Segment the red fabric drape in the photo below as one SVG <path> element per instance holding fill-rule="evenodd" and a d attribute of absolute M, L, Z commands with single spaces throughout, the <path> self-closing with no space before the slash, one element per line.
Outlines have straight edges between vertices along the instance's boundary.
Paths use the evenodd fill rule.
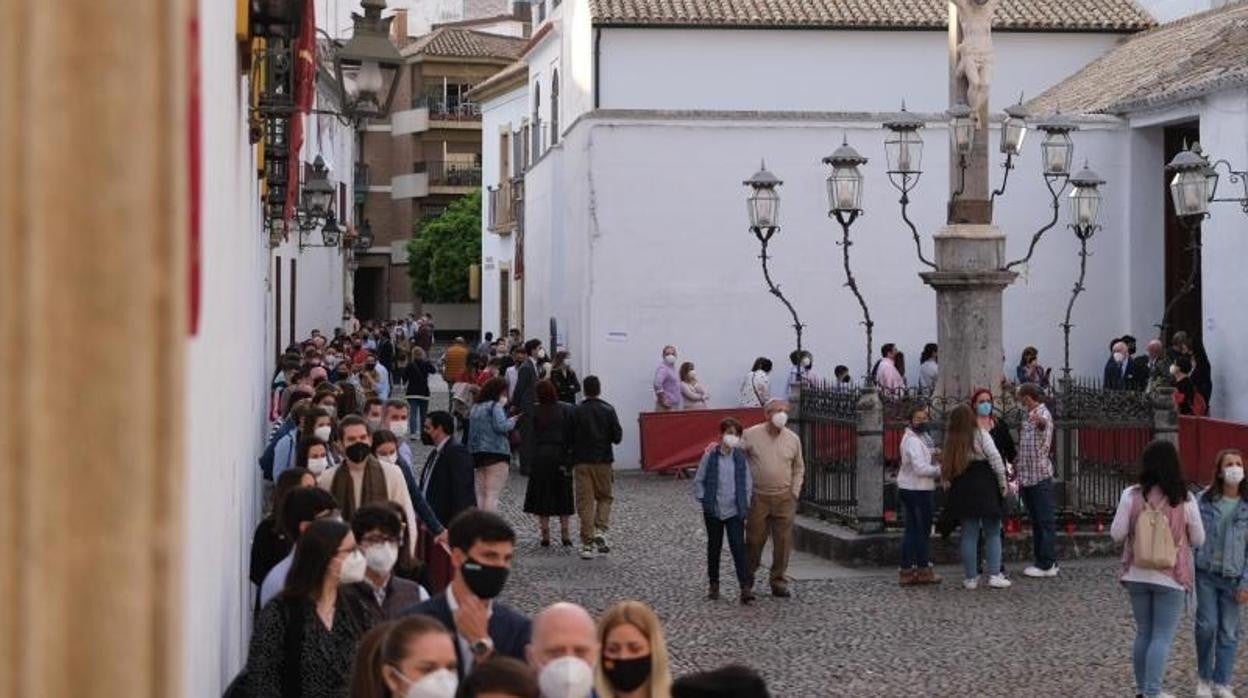
<path fill-rule="evenodd" d="M 311 111 L 315 90 L 316 66 L 316 32 L 314 0 L 302 0 L 304 4 L 300 31 L 295 43 L 294 84 L 295 113 L 291 116 L 289 132 L 289 155 L 288 178 L 284 218 L 289 222 L 294 216 L 302 170 L 300 155 L 304 134 L 304 115 Z"/>

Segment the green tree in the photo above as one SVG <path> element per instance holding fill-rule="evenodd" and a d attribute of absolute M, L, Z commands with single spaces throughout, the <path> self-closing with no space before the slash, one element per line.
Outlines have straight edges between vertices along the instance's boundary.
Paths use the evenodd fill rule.
<path fill-rule="evenodd" d="M 460 303 L 469 301 L 469 266 L 481 263 L 481 191 L 478 189 L 449 205 L 441 215 L 424 223 L 408 244 L 409 258 L 409 272 L 413 293 L 425 301 L 439 303 Z"/>

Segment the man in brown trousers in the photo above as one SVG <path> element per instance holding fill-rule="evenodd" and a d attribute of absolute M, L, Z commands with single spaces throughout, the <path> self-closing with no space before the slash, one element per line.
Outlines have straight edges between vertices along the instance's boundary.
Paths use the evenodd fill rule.
<path fill-rule="evenodd" d="M 800 439 L 793 431 L 786 428 L 789 404 L 784 400 L 771 398 L 764 407 L 768 421 L 746 429 L 742 437 L 742 444 L 748 455 L 753 483 L 753 491 L 746 526 L 746 543 L 751 581 L 761 562 L 763 548 L 770 534 L 773 550 L 770 572 L 770 585 L 773 596 L 785 598 L 790 596 L 786 572 L 792 546 L 792 533 L 798 498 L 804 478 L 804 464 Z"/>

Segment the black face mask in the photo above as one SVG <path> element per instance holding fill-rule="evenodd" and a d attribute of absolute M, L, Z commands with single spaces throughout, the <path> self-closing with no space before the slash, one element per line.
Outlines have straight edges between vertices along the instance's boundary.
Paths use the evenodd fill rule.
<path fill-rule="evenodd" d="M 371 448 L 369 444 L 362 442 L 357 442 L 345 448 L 345 454 L 348 460 L 355 463 L 361 463 L 365 462 L 371 453 Z"/>
<path fill-rule="evenodd" d="M 426 431 L 422 430 L 420 438 L 422 444 L 425 445 L 430 446 L 434 445 L 434 441 L 430 434 Z"/>
<path fill-rule="evenodd" d="M 915 424 L 911 425 L 911 430 L 920 435 L 929 433 L 931 427 L 930 423 L 925 422 L 923 423 Z"/>
<path fill-rule="evenodd" d="M 612 687 L 621 693 L 627 693 L 637 690 L 648 680 L 652 671 L 652 655 L 631 659 L 612 659 L 603 657 L 601 661 L 604 674 Z"/>
<path fill-rule="evenodd" d="M 487 565 L 468 558 L 462 566 L 461 571 L 465 582 L 469 589 L 479 598 L 488 600 L 497 597 L 501 592 L 507 580 L 509 573 L 509 568 L 505 567 Z"/>

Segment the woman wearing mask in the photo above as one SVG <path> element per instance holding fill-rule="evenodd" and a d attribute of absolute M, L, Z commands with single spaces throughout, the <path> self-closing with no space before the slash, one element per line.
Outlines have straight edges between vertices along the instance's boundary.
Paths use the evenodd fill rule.
<path fill-rule="evenodd" d="M 300 465 L 298 461 L 298 446 L 303 440 L 314 438 L 329 444 L 334 431 L 335 421 L 329 413 L 318 407 L 309 407 L 304 413 L 298 429 L 282 437 L 275 446 L 274 453 L 273 475 L 275 479 L 286 469 Z"/>
<path fill-rule="evenodd" d="M 907 425 L 900 445 L 901 462 L 897 480 L 900 501 L 903 508 L 904 528 L 899 576 L 899 585 L 935 584 L 941 581 L 929 562 L 929 543 L 932 523 L 934 490 L 941 473 L 940 466 L 934 463 L 929 432 L 931 426 L 927 407 L 918 406 L 911 409 Z"/>
<path fill-rule="evenodd" d="M 979 425 L 970 407 L 960 404 L 950 413 L 942 453 L 942 478 L 950 483 L 945 507 L 961 522 L 961 555 L 964 572 L 964 588 L 971 590 L 978 588 L 978 537 L 982 529 L 986 543 L 986 568 L 991 588 L 1007 588 L 1012 585 L 1001 572 L 1001 528 L 1004 497 L 1007 487 L 1004 461 L 987 431 Z"/>
<path fill-rule="evenodd" d="M 773 366 L 771 360 L 764 357 L 759 357 L 755 361 L 749 373 L 747 373 L 740 389 L 740 405 L 744 407 L 762 407 L 770 398 L 770 373 Z"/>
<path fill-rule="evenodd" d="M 559 400 L 555 386 L 551 380 L 541 380 L 536 385 L 538 404 L 533 417 L 534 424 L 533 437 L 536 443 L 523 509 L 526 513 L 538 516 L 542 547 L 550 546 L 550 517 L 555 516 L 559 518 L 562 545 L 569 548 L 573 543 L 570 533 L 569 518 L 575 511 L 573 492 L 571 452 L 574 437 L 573 406 Z"/>
<path fill-rule="evenodd" d="M 373 432 L 371 449 L 373 454 L 380 462 L 395 466 L 399 466 L 398 439 L 394 433 L 386 429 L 379 429 Z"/>
<path fill-rule="evenodd" d="M 726 418 L 719 423 L 720 439 L 715 448 L 704 454 L 694 478 L 694 497 L 700 503 L 707 532 L 707 567 L 709 584 L 708 599 L 715 600 L 720 598 L 719 570 L 723 538 L 727 534 L 730 552 L 740 590 L 740 602 L 745 605 L 755 600 L 750 583 L 745 544 L 745 525 L 753 486 L 751 474 L 744 450 L 741 446 L 742 424 L 734 418 Z"/>
<path fill-rule="evenodd" d="M 281 517 L 283 500 L 290 490 L 300 487 L 314 487 L 316 483 L 315 478 L 306 468 L 296 467 L 284 471 L 275 484 L 269 512 L 258 524 L 254 532 L 250 556 L 249 578 L 259 588 L 271 569 L 291 552 L 291 542 L 281 529 Z M 260 613 L 259 595 L 257 595 L 253 619 Z"/>
<path fill-rule="evenodd" d="M 1248 601 L 1248 487 L 1245 483 L 1244 459 L 1241 451 L 1227 448 L 1216 457 L 1214 482 L 1199 498 L 1200 517 L 1206 540 L 1195 551 L 1195 582 L 1197 597 L 1195 632 L 1199 679 L 1196 695 L 1201 698 L 1234 696 L 1231 686 L 1238 643 L 1240 605 Z"/>
<path fill-rule="evenodd" d="M 786 383 L 786 393 L 791 401 L 796 401 L 802 389 L 810 386 L 816 379 L 812 369 L 813 365 L 813 356 L 809 351 L 801 350 L 794 350 L 789 357 L 792 365 Z"/>
<path fill-rule="evenodd" d="M 1198 501 L 1187 491 L 1180 470 L 1179 455 L 1174 445 L 1164 441 L 1154 441 L 1144 449 L 1141 458 L 1138 483 L 1123 491 L 1110 531 L 1113 541 L 1125 542 L 1120 580 L 1127 589 L 1136 626 L 1132 655 L 1137 693 L 1150 697 L 1163 696 L 1162 685 L 1173 639 L 1181 617 L 1185 594 L 1193 589 L 1193 546 L 1200 547 L 1206 542 Z M 1154 527 L 1140 526 L 1140 519 L 1147 512 L 1150 521 L 1156 521 L 1160 514 L 1171 535 L 1173 559 L 1163 562 L 1164 551 L 1154 544 L 1155 536 L 1139 542 L 1135 538 L 1136 531 L 1156 531 Z M 1137 553 L 1148 555 L 1151 559 L 1137 561 Z"/>
<path fill-rule="evenodd" d="M 406 398 L 409 404 L 409 428 L 412 434 L 420 434 L 424 421 L 424 417 L 428 410 L 430 391 L 428 382 L 429 376 L 437 373 L 437 368 L 428 359 L 425 351 L 419 345 L 412 348 L 410 358 L 404 376 L 404 380 L 406 387 Z"/>
<path fill-rule="evenodd" d="M 312 522 L 299 539 L 283 592 L 263 609 L 253 631 L 246 668 L 247 696 L 342 696 L 346 694 L 348 676 L 357 643 L 368 628 L 367 616 L 341 587 L 359 582 L 365 578 L 366 562 L 348 526 L 339 520 L 322 519 Z"/>
<path fill-rule="evenodd" d="M 365 635 L 360 644 L 351 673 L 350 698 L 454 698 L 458 684 L 457 671 L 458 663 L 452 635 L 440 622 L 430 616 L 415 615 L 376 626 Z"/>
<path fill-rule="evenodd" d="M 508 435 L 515 427 L 520 415 L 508 418 L 505 411 L 507 383 L 505 379 L 497 378 L 489 380 L 482 388 L 478 400 L 471 409 L 469 416 L 469 450 L 473 457 L 475 485 L 478 507 L 489 510 L 497 507 L 498 498 L 505 484 L 510 465 L 511 449 Z"/>
<path fill-rule="evenodd" d="M 332 465 L 328 446 L 326 442 L 317 436 L 302 438 L 297 448 L 296 469 L 307 469 L 313 477 L 317 477 Z"/>
<path fill-rule="evenodd" d="M 1041 366 L 1038 361 L 1038 351 L 1035 347 L 1029 346 L 1024 348 L 1018 365 L 1016 369 L 1016 380 L 1018 384 L 1032 383 L 1046 389 L 1049 387 L 1050 371 Z"/>
<path fill-rule="evenodd" d="M 314 404 L 327 412 L 332 417 L 338 418 L 337 403 L 337 395 L 338 391 L 337 386 L 327 383 L 324 387 L 318 388 L 313 400 Z"/>
<path fill-rule="evenodd" d="M 1017 475 L 1014 466 L 1017 456 L 1017 447 L 1008 425 L 1002 420 L 998 418 L 992 394 L 989 390 L 981 388 L 974 392 L 970 402 L 975 411 L 977 421 L 981 429 L 987 431 L 1005 464 L 1007 485 L 1007 494 L 1018 495 Z M 1005 541 L 1005 532 L 1003 527 L 1000 533 L 1002 548 Z M 1006 574 L 1003 565 L 1001 569 L 1002 575 Z M 1003 516 L 1006 508 L 1003 503 Z"/>
<path fill-rule="evenodd" d="M 554 385 L 560 402 L 576 405 L 576 395 L 581 392 L 581 385 L 576 373 L 568 362 L 570 358 L 568 351 L 557 351 L 550 372 L 550 379 Z"/>
<path fill-rule="evenodd" d="M 683 405 L 683 409 L 687 410 L 696 409 L 708 409 L 710 393 L 698 380 L 693 362 L 686 362 L 681 365 L 679 373 Z"/>
<path fill-rule="evenodd" d="M 918 386 L 924 393 L 931 394 L 936 388 L 939 375 L 938 352 L 938 345 L 934 343 L 927 343 L 921 352 L 919 369 Z"/>
<path fill-rule="evenodd" d="M 666 645 L 661 625 L 655 613 L 645 604 L 637 601 L 624 601 L 608 609 L 598 623 L 598 638 L 601 649 L 601 656 L 596 672 L 596 692 L 600 698 L 670 698 L 672 682 Z"/>
<path fill-rule="evenodd" d="M 405 562 L 407 546 L 405 515 L 400 506 L 388 501 L 363 506 L 353 516 L 351 522 L 352 531 L 366 560 L 366 579 L 351 587 L 361 605 L 375 622 L 397 619 L 406 610 L 428 599 L 430 595 L 416 582 L 399 575 L 399 561 Z"/>

